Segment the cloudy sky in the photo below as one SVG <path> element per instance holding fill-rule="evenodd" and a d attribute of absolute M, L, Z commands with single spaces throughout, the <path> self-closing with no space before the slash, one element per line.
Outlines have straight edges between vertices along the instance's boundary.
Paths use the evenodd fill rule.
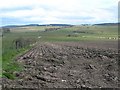
<path fill-rule="evenodd" d="M 98 23 L 113 22 L 117 22 L 118 20 L 118 1 L 120 0 L 1 0 L 0 9 L 1 23 L 0 23 L 2 26 L 5 25 L 12 25 L 31 24 L 61 24 L 78 24 L 76 25 L 83 24 L 91 24 Z"/>

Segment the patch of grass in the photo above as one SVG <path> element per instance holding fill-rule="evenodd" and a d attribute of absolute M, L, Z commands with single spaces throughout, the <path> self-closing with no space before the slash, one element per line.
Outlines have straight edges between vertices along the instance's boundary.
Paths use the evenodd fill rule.
<path fill-rule="evenodd" d="M 29 46 L 29 44 L 26 46 L 22 48 L 16 49 L 15 44 L 13 42 L 17 39 L 22 37 L 23 38 L 32 40 L 32 39 L 36 41 L 37 39 L 37 34 L 38 36 L 37 32 L 26 32 L 28 33 L 24 32 L 10 32 L 12 33 L 8 33 L 4 34 L 2 41 L 2 47 L 3 45 L 2 50 L 2 61 L 3 77 L 6 77 L 10 79 L 14 79 L 15 77 L 16 76 L 12 73 L 16 72 L 14 71 L 18 71 L 22 70 L 22 66 L 18 63 L 15 61 L 15 57 L 19 54 L 22 53 L 27 50 L 31 48 L 31 46 Z M 35 43 L 34 41 L 31 43 Z"/>
<path fill-rule="evenodd" d="M 14 50 L 15 51 L 11 50 L 9 51 L 10 52 L 4 53 L 2 57 L 3 57 L 2 60 L 2 64 L 3 74 L 2 72 L 3 77 L 6 77 L 10 79 L 14 79 L 15 78 L 13 74 L 14 71 L 18 71 L 22 70 L 22 68 L 20 64 L 16 62 L 13 58 L 18 54 L 23 52 L 23 50 L 19 50 L 19 52 Z"/>
<path fill-rule="evenodd" d="M 15 79 L 16 78 L 14 72 L 17 71 L 21 71 L 22 70 L 22 66 L 16 62 L 12 61 L 11 62 L 7 61 L 6 64 L 4 61 L 3 68 L 3 74 L 2 72 L 3 77 L 6 77 L 10 79 Z"/>

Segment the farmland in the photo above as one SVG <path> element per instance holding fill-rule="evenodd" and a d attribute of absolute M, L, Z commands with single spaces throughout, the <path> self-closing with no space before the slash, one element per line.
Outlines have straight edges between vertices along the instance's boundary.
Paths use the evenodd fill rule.
<path fill-rule="evenodd" d="M 3 84 L 8 87 L 31 87 L 36 88 L 40 87 L 57 88 L 73 88 L 78 87 L 76 88 L 85 87 L 117 87 L 118 75 L 117 76 L 118 69 L 117 64 L 117 60 L 118 52 L 117 54 L 118 27 L 114 25 L 115 26 L 99 26 L 95 25 L 93 26 L 74 26 L 70 27 L 50 26 L 32 26 L 18 27 L 10 28 L 10 32 L 8 33 L 3 34 L 2 41 L 2 45 L 3 45 L 2 49 L 3 75 Z M 16 44 L 13 42 L 19 39 L 22 42 L 20 47 L 16 48 Z M 54 29 L 49 29 L 49 28 L 53 28 Z"/>

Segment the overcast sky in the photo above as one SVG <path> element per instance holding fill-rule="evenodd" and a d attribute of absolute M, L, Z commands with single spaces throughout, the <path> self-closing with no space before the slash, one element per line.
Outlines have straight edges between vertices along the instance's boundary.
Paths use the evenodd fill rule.
<path fill-rule="evenodd" d="M 0 11 L 1 21 L 2 21 L 1 25 L 11 25 L 30 24 L 69 24 L 78 24 L 76 25 L 83 24 L 89 24 L 111 22 L 117 22 L 118 20 L 118 1 L 120 0 L 1 0 L 0 5 Z"/>

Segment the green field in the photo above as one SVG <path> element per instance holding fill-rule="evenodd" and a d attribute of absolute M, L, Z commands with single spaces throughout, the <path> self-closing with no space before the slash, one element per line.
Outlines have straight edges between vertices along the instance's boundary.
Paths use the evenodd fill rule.
<path fill-rule="evenodd" d="M 24 53 L 25 51 L 30 49 L 31 47 L 28 45 L 22 48 L 16 49 L 14 44 L 13 41 L 19 38 L 24 39 L 28 38 L 27 39 L 35 40 L 38 38 L 36 37 L 37 33 L 35 32 L 30 33 L 28 32 L 29 33 L 23 32 L 12 32 L 4 34 L 3 38 L 2 39 L 2 46 L 3 44 L 2 49 L 2 60 L 3 72 L 3 76 L 5 76 L 9 78 L 14 79 L 13 72 L 16 71 L 21 70 L 21 68 L 22 66 L 15 62 L 14 59 L 16 56 L 16 55 Z"/>
<path fill-rule="evenodd" d="M 14 59 L 19 55 L 25 52 L 25 51 L 30 49 L 32 47 L 30 46 L 32 43 L 39 42 L 46 42 L 44 41 L 55 42 L 62 41 L 69 42 L 73 42 L 90 41 L 100 41 L 98 40 L 107 41 L 117 41 L 118 39 L 118 27 L 116 26 L 76 26 L 65 28 L 61 28 L 60 30 L 56 30 L 44 32 L 45 30 L 45 28 L 54 28 L 51 26 L 48 27 L 44 26 L 31 26 L 27 27 L 22 27 L 10 28 L 11 32 L 9 33 L 5 33 L 0 41 L 2 41 L 2 45 L 0 47 L 2 47 L 2 52 L 1 51 L 0 53 L 2 53 L 2 57 L 0 55 L 0 61 L 2 61 L 3 71 L 3 77 L 7 77 L 8 78 L 13 79 L 15 78 L 13 73 L 16 71 L 22 70 L 22 65 L 18 65 L 20 64 L 16 62 L 15 61 Z M 34 41 L 21 48 L 17 49 L 16 49 L 14 44 L 13 42 L 18 39 L 18 38 L 31 40 Z M 58 27 L 53 27 L 56 28 Z"/>
<path fill-rule="evenodd" d="M 82 26 L 74 26 L 76 27 L 64 28 L 60 30 L 47 32 L 40 33 L 41 38 L 42 36 L 41 40 L 46 41 L 78 41 L 78 42 L 82 40 L 82 41 L 85 40 L 83 41 L 92 40 L 114 40 L 118 39 L 118 31 L 117 26 L 88 26 L 90 27 Z M 83 33 L 72 33 L 75 31 L 79 31 L 77 32 L 81 31 L 82 32 L 83 30 Z M 66 36 L 68 35 L 72 35 L 70 37 Z"/>

